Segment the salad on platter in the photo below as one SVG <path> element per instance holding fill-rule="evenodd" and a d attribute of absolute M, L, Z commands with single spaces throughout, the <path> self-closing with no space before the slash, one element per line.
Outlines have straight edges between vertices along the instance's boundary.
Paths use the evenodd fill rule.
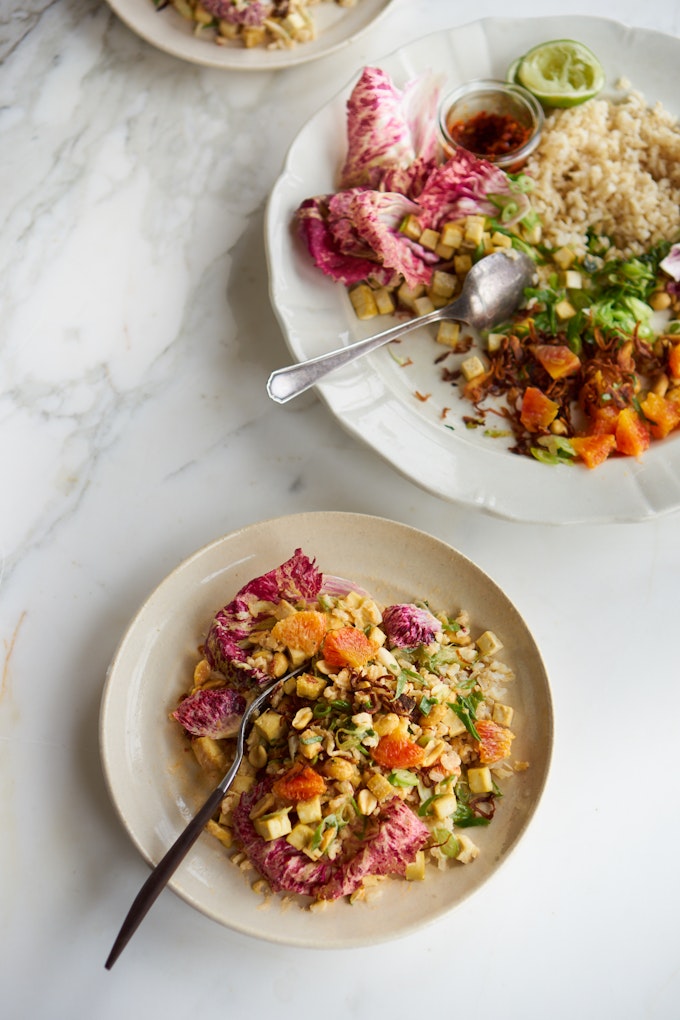
<path fill-rule="evenodd" d="M 539 98 L 545 113 L 540 144 L 523 166 L 508 172 L 460 146 L 448 153 L 438 129 L 443 77 L 429 70 L 398 88 L 384 70 L 365 67 L 347 102 L 347 149 L 335 192 L 308 197 L 295 212 L 296 227 L 315 266 L 346 289 L 357 316 L 364 321 L 381 315 L 418 316 L 448 303 L 458 295 L 470 266 L 491 252 L 510 247 L 524 250 L 535 260 L 538 278 L 512 319 L 477 340 L 460 323 L 444 322 L 437 329 L 433 371 L 454 388 L 470 411 L 462 417 L 466 427 L 481 430 L 490 438 L 511 437 L 513 452 L 550 464 L 580 463 L 592 469 L 612 457 L 641 457 L 652 442 L 660 442 L 680 426 L 680 126 L 658 103 L 652 107 L 624 81 L 618 83 L 613 97 L 601 95 L 606 76 L 595 55 L 573 40 L 551 40 L 514 61 L 508 75 Z M 392 343 L 389 351 L 407 373 L 410 362 Z M 440 409 L 443 429 L 450 408 Z M 429 396 L 414 390 L 414 400 Z"/>
<path fill-rule="evenodd" d="M 161 10 L 170 5 L 185 19 L 194 26 L 194 34 L 212 40 L 215 44 L 223 46 L 233 45 L 248 48 L 289 49 L 299 44 L 309 43 L 317 37 L 317 28 L 312 9 L 319 3 L 333 3 L 340 7 L 352 8 L 361 0 L 153 0 L 156 9 Z"/>
<path fill-rule="evenodd" d="M 516 677 L 500 656 L 502 641 L 490 630 L 476 630 L 462 607 L 438 612 L 422 601 L 381 606 L 368 592 L 342 579 L 326 575 L 298 548 L 286 562 L 247 583 L 213 618 L 184 696 L 172 712 L 172 720 L 181 726 L 199 764 L 212 780 L 219 781 L 234 758 L 234 739 L 244 708 L 265 682 L 299 668 L 298 674 L 283 680 L 247 736 L 247 752 L 232 785 L 208 829 L 230 852 L 235 865 L 258 872 L 253 888 L 263 895 L 299 896 L 313 910 L 345 897 L 352 903 L 373 898 L 386 877 L 418 883 L 439 870 L 472 863 L 480 851 L 473 837 L 476 828 L 491 825 L 496 811 L 502 811 L 503 786 L 529 763 L 512 760 L 513 710 L 508 694 Z"/>

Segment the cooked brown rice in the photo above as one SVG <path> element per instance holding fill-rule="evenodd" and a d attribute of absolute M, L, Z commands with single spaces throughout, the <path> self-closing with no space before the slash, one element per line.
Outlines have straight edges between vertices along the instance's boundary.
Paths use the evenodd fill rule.
<path fill-rule="evenodd" d="M 618 102 L 605 99 L 595 99 L 575 108 L 555 111 L 547 117 L 541 144 L 526 166 L 526 172 L 536 180 L 533 203 L 543 222 L 543 241 L 556 247 L 570 244 L 579 255 L 584 252 L 586 230 L 589 225 L 612 238 L 618 255 L 640 254 L 658 240 L 676 241 L 680 235 L 680 124 L 659 104 L 649 109 L 640 93 L 631 90 Z"/>

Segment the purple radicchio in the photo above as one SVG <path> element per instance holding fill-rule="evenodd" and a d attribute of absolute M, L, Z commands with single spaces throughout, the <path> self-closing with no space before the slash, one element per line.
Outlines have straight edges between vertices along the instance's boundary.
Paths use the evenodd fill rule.
<path fill-rule="evenodd" d="M 314 561 L 309 559 L 298 547 L 292 557 L 276 568 L 250 581 L 240 590 L 232 601 L 217 613 L 210 627 L 205 646 L 206 657 L 212 667 L 220 671 L 236 689 L 246 690 L 264 682 L 269 678 L 263 671 L 247 664 L 248 652 L 241 646 L 256 625 L 270 614 L 262 602 L 277 604 L 282 601 L 314 603 L 321 589 L 323 578 Z"/>
<path fill-rule="evenodd" d="M 228 688 L 216 688 L 197 691 L 183 700 L 172 715 L 191 736 L 206 736 L 216 739 L 220 739 L 234 736 L 237 732 L 246 703 L 242 694 Z"/>
<path fill-rule="evenodd" d="M 348 150 L 340 177 L 340 187 L 344 189 L 368 183 L 373 187 L 377 186 L 374 171 L 409 167 L 416 158 L 432 159 L 437 155 L 436 111 L 443 80 L 430 70 L 412 80 L 401 90 L 395 87 L 387 73 L 380 68 L 365 68 L 347 103 L 347 124 Z"/>
<path fill-rule="evenodd" d="M 668 253 L 659 263 L 659 267 L 677 283 L 680 282 L 680 244 L 673 244 Z"/>
<path fill-rule="evenodd" d="M 442 625 L 429 610 L 418 607 L 413 604 L 395 604 L 384 610 L 382 622 L 382 627 L 386 634 L 389 647 L 410 648 L 430 644 L 442 630 Z"/>
<path fill-rule="evenodd" d="M 437 256 L 403 234 L 399 229 L 404 217 L 419 214 L 419 207 L 404 195 L 394 192 L 380 192 L 365 188 L 353 188 L 325 198 L 326 214 L 322 226 L 306 204 L 297 213 L 305 241 L 316 265 L 335 280 L 347 286 L 368 279 L 387 285 L 400 274 L 410 287 L 429 282 L 432 271 L 431 264 L 437 261 Z"/>
<path fill-rule="evenodd" d="M 220 20 L 233 24 L 257 28 L 261 27 L 274 10 L 274 3 L 261 0 L 202 0 L 202 6 L 211 14 Z"/>
<path fill-rule="evenodd" d="M 515 200 L 525 199 L 528 207 L 528 199 L 513 191 L 512 183 L 504 171 L 485 160 L 480 159 L 462 149 L 458 149 L 453 157 L 434 169 L 425 183 L 418 197 L 419 219 L 422 226 L 439 229 L 446 221 L 460 219 L 468 215 L 479 214 L 497 216 L 500 196 L 512 195 Z"/>
<path fill-rule="evenodd" d="M 250 817 L 251 808 L 270 787 L 270 782 L 264 781 L 242 795 L 233 815 L 234 831 L 252 863 L 269 882 L 273 890 L 314 896 L 318 899 L 335 900 L 356 890 L 367 875 L 404 874 L 407 864 L 412 862 L 430 837 L 430 831 L 411 809 L 396 796 L 382 806 L 377 829 L 371 837 L 364 836 L 357 847 L 355 841 L 347 840 L 350 850 L 332 861 L 324 857 L 312 862 L 302 850 L 295 849 L 284 837 L 266 841 L 258 834 Z"/>

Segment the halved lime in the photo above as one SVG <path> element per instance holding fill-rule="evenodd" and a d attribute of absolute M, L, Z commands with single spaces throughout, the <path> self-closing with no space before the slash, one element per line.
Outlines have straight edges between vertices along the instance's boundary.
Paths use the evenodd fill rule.
<path fill-rule="evenodd" d="M 547 42 L 534 47 L 523 57 L 513 63 L 508 72 L 508 78 L 512 74 L 513 80 L 527 88 L 546 106 L 559 107 L 572 107 L 582 103 L 598 94 L 605 84 L 605 73 L 600 61 L 588 47 L 574 40 L 561 39 Z"/>

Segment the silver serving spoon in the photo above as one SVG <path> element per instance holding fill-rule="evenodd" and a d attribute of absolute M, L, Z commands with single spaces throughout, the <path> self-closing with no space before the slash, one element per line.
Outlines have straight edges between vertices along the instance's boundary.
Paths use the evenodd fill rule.
<path fill-rule="evenodd" d="M 490 254 L 476 263 L 466 276 L 460 296 L 450 304 L 426 314 L 406 321 L 375 335 L 309 360 L 274 371 L 269 378 L 266 388 L 270 398 L 278 403 L 284 403 L 304 392 L 330 372 L 351 362 L 416 328 L 443 320 L 461 321 L 479 330 L 487 329 L 509 318 L 520 302 L 525 287 L 530 285 L 535 275 L 535 264 L 529 256 L 514 248 Z"/>
<path fill-rule="evenodd" d="M 278 687 L 291 677 L 299 673 L 305 668 L 306 664 L 279 678 L 269 682 L 246 708 L 241 721 L 237 736 L 234 761 L 224 777 L 161 860 L 154 868 L 137 895 L 125 919 L 105 964 L 106 969 L 110 970 L 132 937 L 158 896 L 216 811 L 233 780 L 243 759 L 246 733 L 253 716 L 271 696 Z"/>

